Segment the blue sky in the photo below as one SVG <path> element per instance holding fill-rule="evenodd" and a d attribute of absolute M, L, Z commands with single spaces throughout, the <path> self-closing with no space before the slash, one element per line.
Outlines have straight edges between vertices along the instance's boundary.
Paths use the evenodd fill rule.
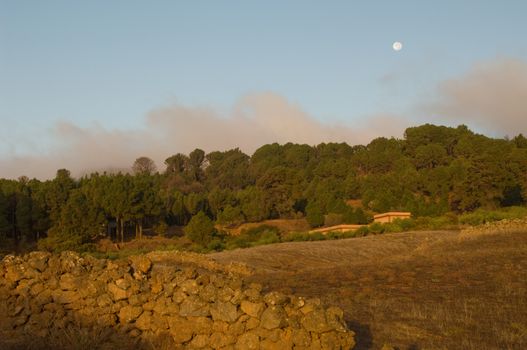
<path fill-rule="evenodd" d="M 505 59 L 527 62 L 527 1 L 225 1 L 49 1 L 0 0 L 0 122 L 0 158 L 21 157 L 26 155 L 59 152 L 63 141 L 53 131 L 61 121 L 88 130 L 96 125 L 106 131 L 142 130 L 151 112 L 174 104 L 214 110 L 218 118 L 229 118 L 233 109 L 244 96 L 270 92 L 283 98 L 323 125 L 343 124 L 350 127 L 364 123 L 374 115 L 395 115 L 415 122 L 428 121 L 427 110 L 420 107 L 423 101 L 434 101 L 440 83 L 464 76 L 477 64 Z M 401 52 L 393 51 L 391 45 L 396 40 L 404 42 Z"/>

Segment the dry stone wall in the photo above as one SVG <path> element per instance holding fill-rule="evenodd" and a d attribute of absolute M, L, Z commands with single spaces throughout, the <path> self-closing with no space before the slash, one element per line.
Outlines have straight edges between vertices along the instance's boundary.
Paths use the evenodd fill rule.
<path fill-rule="evenodd" d="M 0 330 L 3 340 L 26 336 L 43 339 L 52 332 L 71 329 L 88 334 L 99 334 L 95 330 L 110 329 L 117 336 L 125 336 L 138 344 L 153 343 L 155 339 L 163 339 L 166 348 L 186 349 L 349 349 L 354 347 L 354 334 L 345 326 L 342 309 L 334 307 L 324 308 L 318 299 L 305 299 L 275 292 L 263 293 L 259 284 L 245 285 L 239 276 L 203 268 L 203 264 L 175 264 L 154 255 L 132 257 L 127 260 L 110 261 L 80 256 L 72 252 L 57 254 L 34 252 L 24 256 L 5 256 L 0 265 Z M 106 348 L 119 348 L 117 343 L 107 343 Z"/>

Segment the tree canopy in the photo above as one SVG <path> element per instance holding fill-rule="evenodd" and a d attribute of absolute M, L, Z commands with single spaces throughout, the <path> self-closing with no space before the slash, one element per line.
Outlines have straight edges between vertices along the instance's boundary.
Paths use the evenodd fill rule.
<path fill-rule="evenodd" d="M 0 242 L 35 242 L 45 239 L 41 246 L 62 249 L 91 242 L 98 237 L 107 237 L 119 242 L 134 237 L 141 238 L 145 229 L 150 230 L 157 225 L 192 225 L 208 232 L 194 239 L 205 242 L 212 224 L 235 225 L 244 222 L 256 222 L 268 219 L 305 217 L 313 228 L 326 222 L 364 223 L 372 213 L 393 210 L 411 211 L 415 216 L 441 215 L 449 212 L 460 213 L 481 208 L 491 209 L 511 205 L 525 205 L 527 198 L 527 140 L 521 133 L 511 139 L 492 138 L 474 133 L 463 125 L 454 128 L 426 124 L 406 129 L 403 139 L 379 137 L 364 145 L 351 146 L 344 143 L 324 143 L 314 146 L 289 143 L 282 145 L 275 143 L 262 146 L 250 156 L 237 149 L 207 152 L 197 148 L 188 154 L 176 153 L 166 159 L 164 171 L 157 173 L 154 161 L 147 157 L 139 157 L 131 166 L 130 173 L 104 174 L 94 173 L 75 180 L 67 169 L 59 169 L 54 180 L 42 181 L 21 176 L 18 180 L 0 179 Z M 349 200 L 363 205 L 348 206 Z"/>

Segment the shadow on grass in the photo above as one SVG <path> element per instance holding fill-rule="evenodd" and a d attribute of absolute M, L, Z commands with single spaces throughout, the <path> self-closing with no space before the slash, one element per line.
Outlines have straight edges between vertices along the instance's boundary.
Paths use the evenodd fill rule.
<path fill-rule="evenodd" d="M 356 346 L 355 344 L 354 350 L 368 350 L 372 349 L 373 345 L 373 339 L 371 331 L 369 325 L 359 323 L 355 321 L 347 321 L 346 323 L 349 329 L 356 333 L 355 334 Z"/>
<path fill-rule="evenodd" d="M 174 349 L 176 345 L 169 334 L 162 334 L 145 339 L 138 337 L 133 337 L 128 334 L 120 332 L 112 328 L 85 329 L 71 326 L 64 329 L 51 329 L 44 335 L 41 334 L 37 335 L 30 332 L 25 332 L 21 334 L 11 334 L 8 338 L 5 334 L 1 334 L 0 349 L 7 350 L 46 350 L 50 349 L 57 350 L 109 350 L 113 349 L 126 350 L 138 349 L 139 350 L 152 350 L 157 349 L 161 350 L 170 349 Z"/>

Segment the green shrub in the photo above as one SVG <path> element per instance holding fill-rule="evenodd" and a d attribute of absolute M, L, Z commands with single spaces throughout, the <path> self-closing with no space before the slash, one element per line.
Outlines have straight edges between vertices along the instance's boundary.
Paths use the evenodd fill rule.
<path fill-rule="evenodd" d="M 218 237 L 215 237 L 207 246 L 207 250 L 212 251 L 221 251 L 225 249 L 226 247 L 226 246 L 223 240 Z"/>
<path fill-rule="evenodd" d="M 368 227 L 369 226 L 363 226 L 354 231 L 357 237 L 369 235 L 370 231 Z"/>
<path fill-rule="evenodd" d="M 227 249 L 244 248 L 260 245 L 280 242 L 280 236 L 278 228 L 273 226 L 267 225 L 262 225 L 242 231 L 240 235 L 227 239 L 226 246 Z"/>
<path fill-rule="evenodd" d="M 383 233 L 385 229 L 383 225 L 384 224 L 382 224 L 378 222 L 375 222 L 369 225 L 369 232 L 373 234 L 379 234 Z"/>
<path fill-rule="evenodd" d="M 510 207 L 497 210 L 491 210 L 479 209 L 475 211 L 470 213 L 466 213 L 459 216 L 459 223 L 466 225 L 471 225 L 473 226 L 505 219 L 513 219 L 522 218 L 527 216 L 527 208 L 515 206 L 516 207 Z"/>
<path fill-rule="evenodd" d="M 255 242 L 254 242 L 253 246 L 260 245 L 271 244 L 280 242 L 280 238 L 277 232 L 271 231 L 267 231 L 263 232 L 260 238 Z"/>
<path fill-rule="evenodd" d="M 344 218 L 342 214 L 330 213 L 326 215 L 324 219 L 324 225 L 327 226 L 333 226 L 342 224 L 344 222 Z"/>
<path fill-rule="evenodd" d="M 389 233 L 402 232 L 404 231 L 400 224 L 394 221 L 395 222 L 388 223 L 384 223 L 383 225 L 383 229 L 382 233 Z"/>
<path fill-rule="evenodd" d="M 318 203 L 312 202 L 310 202 L 306 207 L 306 219 L 311 228 L 319 227 L 323 225 L 324 223 L 324 217 L 323 212 L 321 207 Z"/>
<path fill-rule="evenodd" d="M 232 205 L 227 205 L 222 211 L 218 213 L 218 216 L 217 221 L 222 224 L 233 226 L 240 224 L 244 221 L 243 216 L 241 210 L 238 206 L 234 207 L 230 206 Z"/>
<path fill-rule="evenodd" d="M 206 247 L 212 240 L 216 231 L 213 222 L 201 211 L 194 215 L 191 219 L 187 226 L 184 229 L 186 236 L 193 242 L 204 247 Z"/>
<path fill-rule="evenodd" d="M 153 227 L 153 230 L 156 235 L 165 236 L 168 230 L 168 226 L 167 223 L 163 220 L 162 220 Z"/>

